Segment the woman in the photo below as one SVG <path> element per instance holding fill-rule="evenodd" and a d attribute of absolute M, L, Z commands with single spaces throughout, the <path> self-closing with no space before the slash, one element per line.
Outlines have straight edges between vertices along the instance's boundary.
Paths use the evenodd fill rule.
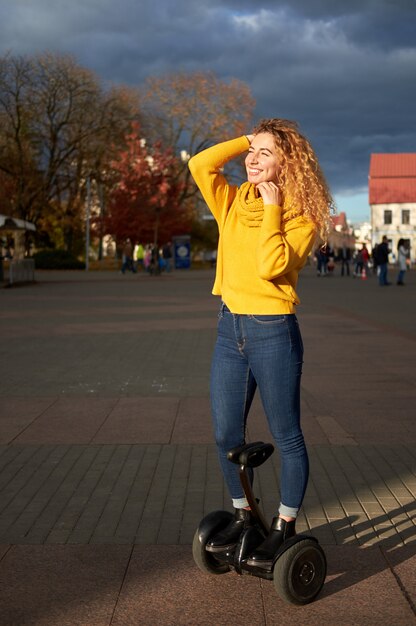
<path fill-rule="evenodd" d="M 397 249 L 398 251 L 398 259 L 399 271 L 397 279 L 397 285 L 404 286 L 404 278 L 407 267 L 408 250 L 405 244 L 405 239 L 401 238 L 398 243 Z"/>
<path fill-rule="evenodd" d="M 296 292 L 298 273 L 305 263 L 317 235 L 325 238 L 333 202 L 312 147 L 300 133 L 295 123 L 281 119 L 262 120 L 251 134 L 218 144 L 194 156 L 189 163 L 190 170 L 219 227 L 219 238 L 216 274 L 213 293 L 222 297 L 219 315 L 218 334 L 211 367 L 211 402 L 214 430 L 222 471 L 232 499 L 235 515 L 229 525 L 210 540 L 206 550 L 218 552 L 233 548 L 238 541 L 241 531 L 254 522 L 239 481 L 238 466 L 227 460 L 227 451 L 244 443 L 247 417 L 257 385 L 270 429 L 279 450 L 281 459 L 281 501 L 278 514 L 273 520 L 269 535 L 247 561 L 253 567 L 267 567 L 283 540 L 295 534 L 295 521 L 305 493 L 308 477 L 308 459 L 300 424 L 300 383 L 303 353 L 302 341 L 294 309 L 299 302 Z M 248 150 L 245 162 L 247 181 L 238 187 L 229 184 L 222 173 L 223 165 Z"/>

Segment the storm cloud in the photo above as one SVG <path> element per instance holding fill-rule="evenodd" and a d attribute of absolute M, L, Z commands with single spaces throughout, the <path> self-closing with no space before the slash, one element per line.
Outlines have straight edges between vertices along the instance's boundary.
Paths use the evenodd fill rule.
<path fill-rule="evenodd" d="M 414 32 L 416 0 L 292 0 L 288 1 L 212 0 L 208 3 L 196 0 L 71 0 L 18 0 L 13 3 L 0 0 L 0 53 L 31 54 L 47 50 L 73 54 L 81 64 L 95 70 L 105 81 L 140 85 L 148 76 L 180 71 L 211 70 L 224 79 L 235 77 L 248 83 L 257 102 L 256 118 L 277 116 L 296 119 L 315 147 L 334 193 L 340 197 L 366 192 L 370 153 L 375 152 L 416 152 L 416 129 L 414 107 L 416 99 L 416 46 Z"/>

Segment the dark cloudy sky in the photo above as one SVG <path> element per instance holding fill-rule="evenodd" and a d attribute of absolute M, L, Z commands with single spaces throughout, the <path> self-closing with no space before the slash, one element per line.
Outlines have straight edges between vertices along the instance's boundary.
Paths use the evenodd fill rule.
<path fill-rule="evenodd" d="M 371 152 L 416 152 L 416 0 L 78 0 L 0 0 L 0 53 L 31 54 L 45 50 L 72 53 L 81 64 L 94 70 L 104 79 L 118 83 L 139 84 L 148 76 L 176 71 L 212 70 L 222 78 L 236 77 L 248 83 L 257 102 L 256 118 L 277 116 L 296 119 L 315 147 L 340 209 L 347 211 L 348 218 L 354 222 L 368 218 L 367 184 L 369 160 Z"/>

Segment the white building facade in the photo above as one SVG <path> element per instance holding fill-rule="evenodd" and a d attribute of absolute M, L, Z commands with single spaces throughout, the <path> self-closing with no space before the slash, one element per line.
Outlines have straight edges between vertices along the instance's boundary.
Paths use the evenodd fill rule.
<path fill-rule="evenodd" d="M 389 247 L 394 255 L 397 256 L 397 246 L 398 242 L 402 237 L 409 244 L 410 254 L 412 262 L 415 260 L 416 248 L 416 202 L 412 203 L 396 203 L 376 204 L 370 205 L 371 211 L 372 235 L 372 246 L 381 242 L 383 236 L 387 236 L 389 243 Z"/>
<path fill-rule="evenodd" d="M 416 250 L 416 154 L 407 153 L 405 154 L 372 154 L 370 162 L 369 187 L 369 201 L 371 213 L 372 248 L 376 244 L 381 242 L 384 235 L 389 241 L 389 247 L 392 252 L 392 262 L 397 258 L 397 246 L 400 239 L 404 239 L 409 248 L 411 261 L 415 262 Z"/>

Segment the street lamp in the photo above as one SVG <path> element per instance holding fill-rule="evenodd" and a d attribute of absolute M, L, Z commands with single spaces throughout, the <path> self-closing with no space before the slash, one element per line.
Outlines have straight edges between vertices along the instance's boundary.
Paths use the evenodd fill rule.
<path fill-rule="evenodd" d="M 88 271 L 89 269 L 89 256 L 90 234 L 90 223 L 91 201 L 91 183 L 90 176 L 88 176 L 86 182 L 87 191 L 86 208 L 86 243 L 85 266 L 85 270 Z"/>

